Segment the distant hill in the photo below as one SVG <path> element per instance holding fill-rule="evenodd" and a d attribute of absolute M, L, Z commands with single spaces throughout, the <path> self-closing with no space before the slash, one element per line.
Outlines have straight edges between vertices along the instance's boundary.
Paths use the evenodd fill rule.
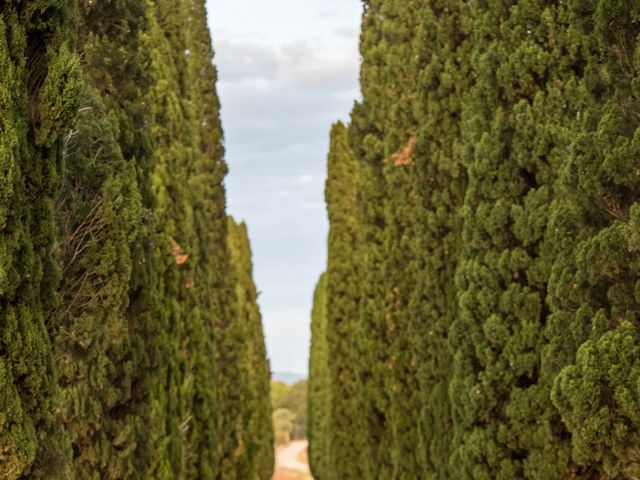
<path fill-rule="evenodd" d="M 276 381 L 280 381 L 289 385 L 293 384 L 306 379 L 307 378 L 305 375 L 289 372 L 273 372 L 271 378 Z"/>

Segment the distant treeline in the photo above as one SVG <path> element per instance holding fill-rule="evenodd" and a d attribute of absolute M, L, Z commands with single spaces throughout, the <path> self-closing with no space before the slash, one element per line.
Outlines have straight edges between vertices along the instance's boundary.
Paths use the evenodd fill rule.
<path fill-rule="evenodd" d="M 6 0 L 0 7 L 0 479 L 270 479 L 273 460 L 269 376 L 246 229 L 226 217 L 223 178 L 226 173 L 210 37 L 207 29 L 204 0 Z"/>
<path fill-rule="evenodd" d="M 272 380 L 271 385 L 271 403 L 273 411 L 273 420 L 275 439 L 276 445 L 287 444 L 292 440 L 297 440 L 306 438 L 308 402 L 308 385 L 306 380 L 302 380 L 290 385 L 280 381 Z"/>
<path fill-rule="evenodd" d="M 310 462 L 316 479 L 431 479 L 472 480 L 640 479 L 640 42 L 640 2 L 634 0 L 505 1 L 501 0 L 365 0 L 361 39 L 361 101 L 354 106 L 349 125 L 335 124 L 331 134 L 326 195 L 330 224 L 328 265 L 315 294 L 310 379 Z"/>

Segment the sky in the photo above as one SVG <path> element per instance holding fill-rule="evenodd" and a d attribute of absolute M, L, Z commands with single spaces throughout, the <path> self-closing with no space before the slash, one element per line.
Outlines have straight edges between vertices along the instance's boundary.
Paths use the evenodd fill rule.
<path fill-rule="evenodd" d="M 328 225 L 324 196 L 324 186 L 330 126 L 337 120 L 346 121 L 355 99 L 359 98 L 358 79 L 359 62 L 358 41 L 362 3 L 358 0 L 207 0 L 208 19 L 213 38 L 222 119 L 225 136 L 226 159 L 230 172 L 226 179 L 228 211 L 237 220 L 247 222 L 253 253 L 254 271 L 272 371 L 306 374 L 310 339 L 310 315 L 315 284 L 325 268 Z"/>

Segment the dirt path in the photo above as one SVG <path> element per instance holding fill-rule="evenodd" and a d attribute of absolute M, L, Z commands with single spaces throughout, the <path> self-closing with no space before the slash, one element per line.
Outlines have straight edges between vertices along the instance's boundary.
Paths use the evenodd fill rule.
<path fill-rule="evenodd" d="M 311 480 L 310 470 L 307 463 L 303 461 L 307 447 L 307 440 L 292 441 L 288 446 L 278 449 L 276 453 L 276 470 L 274 476 L 274 480 Z"/>

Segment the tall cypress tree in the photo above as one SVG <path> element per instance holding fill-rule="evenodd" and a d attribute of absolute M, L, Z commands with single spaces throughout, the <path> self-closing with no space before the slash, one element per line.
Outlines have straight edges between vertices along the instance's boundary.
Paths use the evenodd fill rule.
<path fill-rule="evenodd" d="M 229 216 L 228 242 L 236 280 L 236 294 L 237 302 L 233 322 L 224 333 L 236 346 L 238 354 L 236 365 L 227 367 L 237 370 L 228 374 L 229 390 L 234 393 L 234 415 L 229 417 L 228 423 L 233 427 L 234 442 L 230 444 L 233 449 L 229 454 L 229 461 L 234 460 L 235 468 L 222 473 L 228 478 L 253 478 L 269 480 L 273 473 L 273 428 L 271 416 L 270 387 L 270 372 L 269 363 L 267 359 L 260 313 L 257 303 L 257 294 L 256 287 L 252 279 L 252 264 L 251 253 L 246 224 L 236 224 Z"/>
<path fill-rule="evenodd" d="M 415 316 L 411 310 L 410 299 L 417 280 L 415 255 L 414 214 L 418 201 L 415 179 L 417 165 L 423 160 L 416 157 L 416 126 L 415 105 L 417 84 L 416 39 L 420 17 L 416 13 L 420 7 L 420 1 L 385 1 L 381 12 L 383 23 L 383 35 L 380 47 L 384 56 L 384 78 L 385 114 L 383 135 L 384 157 L 382 169 L 385 183 L 385 194 L 383 200 L 384 231 L 382 235 L 384 258 L 381 266 L 384 280 L 384 317 L 379 327 L 386 335 L 388 352 L 383 371 L 383 384 L 390 400 L 385 415 L 389 438 L 378 447 L 389 452 L 390 478 L 408 478 L 424 475 L 425 459 L 416 446 L 420 444 L 419 424 L 412 412 L 419 412 L 421 407 L 417 377 L 417 364 L 412 345 L 411 319 Z"/>
<path fill-rule="evenodd" d="M 189 409 L 192 394 L 191 373 L 187 364 L 190 352 L 186 330 L 186 319 L 193 306 L 193 298 L 184 287 L 194 268 L 193 233 L 190 222 L 192 211 L 186 186 L 191 166 L 192 154 L 189 149 L 189 121 L 181 78 L 184 61 L 177 52 L 184 52 L 184 39 L 177 33 L 183 19 L 180 2 L 169 5 L 163 1 L 150 5 L 147 44 L 150 49 L 152 83 L 148 98 L 151 108 L 152 167 L 150 177 L 151 192 L 154 198 L 152 243 L 157 260 L 158 290 L 155 311 L 158 328 L 158 341 L 163 349 L 160 380 L 154 387 L 150 438 L 155 452 L 147 474 L 157 479 L 184 478 L 187 474 L 187 468 L 192 468 L 194 451 L 187 442 L 193 414 Z"/>
<path fill-rule="evenodd" d="M 355 395 L 360 412 L 352 427 L 363 436 L 363 478 L 471 478 L 475 479 L 636 478 L 637 470 L 637 267 L 637 140 L 637 18 L 634 2 L 579 0 L 564 3 L 531 0 L 514 3 L 420 1 L 420 17 L 408 16 L 409 3 L 365 1 L 362 38 L 362 101 L 354 107 L 348 138 L 358 162 L 358 241 L 339 264 L 359 268 L 360 315 L 351 354 L 329 355 L 329 370 L 343 371 L 331 364 L 355 358 Z M 332 435 L 311 427 L 313 469 L 335 470 L 335 458 L 320 449 Z M 310 389 L 310 405 L 340 412 L 347 404 L 330 384 L 328 394 Z M 328 272 L 326 305 L 338 304 L 351 290 L 333 282 Z M 314 328 L 313 375 L 324 361 Z M 339 215 L 330 221 L 332 229 L 341 224 Z"/>
<path fill-rule="evenodd" d="M 448 390 L 451 373 L 452 357 L 448 342 L 448 331 L 457 314 L 457 292 L 455 286 L 455 273 L 459 257 L 462 224 L 460 210 L 466 187 L 461 130 L 461 118 L 465 99 L 473 80 L 468 52 L 471 44 L 469 37 L 470 18 L 466 2 L 428 1 L 421 5 L 415 51 L 418 74 L 415 111 L 416 119 L 415 147 L 412 160 L 415 164 L 412 179 L 414 196 L 411 218 L 412 243 L 409 247 L 413 266 L 413 284 L 409 286 L 409 335 L 417 370 L 420 432 L 418 443 L 424 464 L 423 477 L 440 479 L 452 478 L 449 467 L 450 445 L 453 430 Z M 410 417 L 416 422 L 418 412 Z"/>
<path fill-rule="evenodd" d="M 72 26 L 73 2 L 57 2 L 41 0 L 36 2 L 4 2 L 0 10 L 0 61 L 2 65 L 0 96 L 1 119 L 0 142 L 0 413 L 0 478 L 71 478 L 70 447 L 66 432 L 56 420 L 55 412 L 59 404 L 58 386 L 46 324 L 47 314 L 56 307 L 56 290 L 61 272 L 52 255 L 56 233 L 53 201 L 62 173 L 62 141 L 77 111 L 78 99 L 83 87 L 79 61 L 73 50 L 74 32 Z"/>
<path fill-rule="evenodd" d="M 550 231 L 553 243 L 557 246 L 549 288 L 550 317 L 547 335 L 550 341 L 545 353 L 545 360 L 555 378 L 552 393 L 553 402 L 569 432 L 574 475 L 583 478 L 624 479 L 640 476 L 637 451 L 639 419 L 638 414 L 639 334 L 637 322 L 639 308 L 638 285 L 639 265 L 637 260 L 638 240 L 639 123 L 638 118 L 638 2 L 577 1 L 572 3 L 571 23 L 588 56 L 579 85 L 580 103 L 574 104 L 576 131 L 569 156 L 557 182 L 558 197 L 551 211 Z"/>
<path fill-rule="evenodd" d="M 364 7 L 360 45 L 362 60 L 360 79 L 363 99 L 352 110 L 349 137 L 351 146 L 359 162 L 359 176 L 357 200 L 359 207 L 360 243 L 359 260 L 361 270 L 359 320 L 355 338 L 357 391 L 357 407 L 360 412 L 358 419 L 361 423 L 358 431 L 362 437 L 362 469 L 364 478 L 390 478 L 391 474 L 389 451 L 390 431 L 387 427 L 388 391 L 384 382 L 388 361 L 388 344 L 385 330 L 384 309 L 386 294 L 383 266 L 385 259 L 385 252 L 383 247 L 385 182 L 382 172 L 384 156 L 384 133 L 387 104 L 384 66 L 386 45 L 383 41 L 383 1 L 363 1 Z"/>
<path fill-rule="evenodd" d="M 124 159 L 116 139 L 118 125 L 114 115 L 109 115 L 97 94 L 92 92 L 84 96 L 75 130 L 70 133 L 65 146 L 67 167 L 57 203 L 62 234 L 57 252 L 62 270 L 61 303 L 53 319 L 54 352 L 63 394 L 61 417 L 70 435 L 75 453 L 76 474 L 82 478 L 117 477 L 124 478 L 132 473 L 131 455 L 136 446 L 135 430 L 137 419 L 123 414 L 130 399 L 134 366 L 130 361 L 132 336 L 124 313 L 127 307 L 131 269 L 131 246 L 136 239 L 136 232 L 140 219 L 140 200 L 133 163 Z"/>
<path fill-rule="evenodd" d="M 135 458 L 142 457 L 140 450 L 143 422 L 135 408 L 134 387 L 141 357 L 140 340 L 126 314 L 133 266 L 133 250 L 138 238 L 142 211 L 134 157 L 125 158 L 122 150 L 132 151 L 130 135 L 124 136 L 120 130 L 129 128 L 136 113 L 133 107 L 139 99 L 127 86 L 131 75 L 137 75 L 139 87 L 144 85 L 144 76 L 135 58 L 135 43 L 139 42 L 141 5 L 130 3 L 107 9 L 107 5 L 84 5 L 80 12 L 82 28 L 78 46 L 83 53 L 88 89 L 81 99 L 80 109 L 74 127 L 64 139 L 65 162 L 63 180 L 55 202 L 61 238 L 56 253 L 62 267 L 61 302 L 53 318 L 51 331 L 63 395 L 60 417 L 71 437 L 76 475 L 83 478 L 130 477 L 136 473 Z"/>
<path fill-rule="evenodd" d="M 354 437 L 353 432 L 357 431 L 358 413 L 355 367 L 357 360 L 352 347 L 358 322 L 359 302 L 357 252 L 358 232 L 356 199 L 358 176 L 358 162 L 348 144 L 348 131 L 341 122 L 332 127 L 328 163 L 328 175 L 325 191 L 328 214 L 330 222 L 326 294 L 332 301 L 326 304 L 326 334 L 327 352 L 328 358 L 341 358 L 339 362 L 328 362 L 328 380 L 331 391 L 327 430 L 331 472 L 331 478 L 357 478 L 362 476 L 358 437 Z"/>
<path fill-rule="evenodd" d="M 462 254 L 458 272 L 459 315 L 450 332 L 451 343 L 455 351 L 455 366 L 450 391 L 455 423 L 454 452 L 451 463 L 457 478 L 560 478 L 566 474 L 569 452 L 564 428 L 550 402 L 550 380 L 542 360 L 545 328 L 549 312 L 546 301 L 547 287 L 553 259 L 552 244 L 547 241 L 549 210 L 555 196 L 554 181 L 566 158 L 577 101 L 575 74 L 582 68 L 580 45 L 576 41 L 565 4 L 532 0 L 510 6 L 498 1 L 472 5 L 474 44 L 471 60 L 476 77 L 464 114 L 463 138 L 465 142 L 469 183 L 463 209 L 464 221 Z"/>
<path fill-rule="evenodd" d="M 246 337 L 249 332 L 248 326 L 251 306 L 247 304 L 250 300 L 250 294 L 247 290 L 246 275 L 246 259 L 248 244 L 246 233 L 229 218 L 228 223 L 228 243 L 235 273 L 236 283 L 237 302 L 233 316 L 218 324 L 217 329 L 217 340 L 220 362 L 217 385 L 220 393 L 220 430 L 226 432 L 225 438 L 219 439 L 219 448 L 221 461 L 220 474 L 222 478 L 249 478 L 253 475 L 249 450 L 248 425 L 248 416 L 251 410 L 248 387 L 250 382 L 249 357 L 245 346 L 250 343 Z"/>
<path fill-rule="evenodd" d="M 225 355 L 243 355 L 246 339 L 226 346 L 218 341 L 224 336 L 221 330 L 224 326 L 240 320 L 235 309 L 236 301 L 232 259 L 228 244 L 226 207 L 223 180 L 227 171 L 222 143 L 223 136 L 219 113 L 220 106 L 216 91 L 217 73 L 212 63 L 213 55 L 212 42 L 207 25 L 205 3 L 201 1 L 184 2 L 184 22 L 181 30 L 185 32 L 185 50 L 179 53 L 186 61 L 184 85 L 188 96 L 187 105 L 190 111 L 193 160 L 189 182 L 193 212 L 193 227 L 196 237 L 194 248 L 196 267 L 193 277 L 188 277 L 185 287 L 193 290 L 196 304 L 193 314 L 199 319 L 197 325 L 192 318 L 188 324 L 191 328 L 189 335 L 194 345 L 194 423 L 200 426 L 191 443 L 197 444 L 198 477 L 211 478 L 218 468 L 216 461 L 228 461 L 232 451 L 219 447 L 232 437 L 225 426 L 229 425 L 224 406 L 229 400 L 224 391 L 225 376 L 216 376 L 217 370 L 223 371 L 226 366 Z M 253 328 L 258 328 L 257 336 L 262 334 L 260 319 L 253 317 Z M 249 455 L 249 469 L 252 465 L 251 439 L 245 438 Z M 247 377 L 242 388 L 250 390 L 254 387 Z M 257 440 L 263 449 L 271 440 L 262 438 Z M 211 422 L 212 417 L 217 417 L 218 423 Z M 246 335 L 255 333 L 245 328 Z M 247 244 L 245 253 L 250 256 Z M 217 399 L 213 396 L 217 389 Z"/>
<path fill-rule="evenodd" d="M 331 383 L 329 371 L 329 357 L 327 339 L 327 274 L 323 273 L 318 282 L 314 293 L 311 326 L 312 333 L 309 363 L 308 398 L 308 419 L 307 434 L 309 443 L 308 454 L 310 468 L 314 478 L 318 480 L 333 479 L 330 452 L 330 440 L 329 421 L 331 414 Z"/>
<path fill-rule="evenodd" d="M 0 478 L 270 478 L 273 458 L 268 388 L 269 371 L 252 273 L 246 230 L 237 231 L 237 263 L 232 267 L 222 181 L 226 172 L 210 39 L 203 1 L 118 0 L 84 3 L 39 1 L 6 3 L 0 10 L 1 110 L 0 151 Z M 230 357 L 239 359 L 240 378 L 221 366 Z M 241 402 L 231 408 L 226 393 L 242 392 Z M 228 324 L 242 327 L 225 342 Z M 82 66 L 73 51 L 77 48 L 83 57 Z"/>
<path fill-rule="evenodd" d="M 415 12 L 420 2 L 381 2 L 365 2 L 361 47 L 363 58 L 361 78 L 363 101 L 353 111 L 351 133 L 354 150 L 360 161 L 361 171 L 358 199 L 360 205 L 362 281 L 359 333 L 361 350 L 359 379 L 361 404 L 359 409 L 366 414 L 362 433 L 368 446 L 363 456 L 367 478 L 387 478 L 421 475 L 425 458 L 416 454 L 418 450 L 407 446 L 419 444 L 418 423 L 406 412 L 420 409 L 416 372 L 417 367 L 410 344 L 410 295 L 415 280 L 414 242 L 412 222 L 417 199 L 414 189 L 414 174 L 416 73 L 414 40 L 417 29 Z"/>
<path fill-rule="evenodd" d="M 156 2 L 149 32 L 155 83 L 150 93 L 153 109 L 154 166 L 151 180 L 155 202 L 156 240 L 157 255 L 161 260 L 161 311 L 164 316 L 171 362 L 167 366 L 165 387 L 156 392 L 159 418 L 165 418 L 165 435 L 170 439 L 157 467 L 159 478 L 181 475 L 190 478 L 214 478 L 220 474 L 221 461 L 233 462 L 224 446 L 225 438 L 219 435 L 220 428 L 226 428 L 228 419 L 222 403 L 225 378 L 217 370 L 225 355 L 235 355 L 238 344 L 216 344 L 216 332 L 231 322 L 234 294 L 229 263 L 226 245 L 226 221 L 222 180 L 226 168 L 222 160 L 221 134 L 215 90 L 215 71 L 210 62 L 212 54 L 202 2 Z"/>

